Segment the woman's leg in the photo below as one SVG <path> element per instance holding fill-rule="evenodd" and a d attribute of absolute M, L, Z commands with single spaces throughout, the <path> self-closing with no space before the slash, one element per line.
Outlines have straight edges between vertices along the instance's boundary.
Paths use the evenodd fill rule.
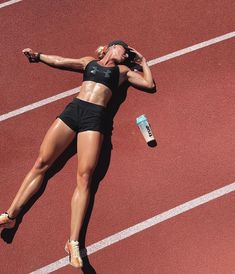
<path fill-rule="evenodd" d="M 49 168 L 55 160 L 65 149 L 72 141 L 76 134 L 73 130 L 68 127 L 64 122 L 57 118 L 47 132 L 42 143 L 40 147 L 39 155 L 34 165 L 24 179 L 22 184 L 11 205 L 7 211 L 10 217 L 16 217 L 20 211 L 23 205 L 37 192 L 41 186 L 45 173 Z"/>
<path fill-rule="evenodd" d="M 90 185 L 93 172 L 97 164 L 99 158 L 103 140 L 103 136 L 100 132 L 94 131 L 86 131 L 78 134 L 77 145 L 78 160 L 77 181 L 77 185 L 74 192 L 71 203 L 71 231 L 70 240 L 78 241 L 80 232 L 86 211 L 89 203 L 90 195 Z"/>

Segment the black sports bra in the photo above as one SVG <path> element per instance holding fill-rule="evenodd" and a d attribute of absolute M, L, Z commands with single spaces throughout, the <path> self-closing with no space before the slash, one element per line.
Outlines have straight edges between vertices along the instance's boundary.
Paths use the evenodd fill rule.
<path fill-rule="evenodd" d="M 97 60 L 92 60 L 94 61 L 89 62 L 86 67 L 83 76 L 83 81 L 91 81 L 102 84 L 109 88 L 112 92 L 118 88 L 119 82 L 119 74 L 120 74 L 118 66 L 112 67 L 105 67 L 97 63 Z"/>

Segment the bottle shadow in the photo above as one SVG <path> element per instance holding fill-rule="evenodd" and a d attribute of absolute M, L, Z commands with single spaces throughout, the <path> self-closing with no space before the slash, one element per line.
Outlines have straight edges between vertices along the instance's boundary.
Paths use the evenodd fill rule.
<path fill-rule="evenodd" d="M 88 227 L 89 223 L 92 213 L 94 205 L 95 200 L 95 196 L 98 190 L 99 186 L 101 182 L 105 176 L 108 170 L 111 158 L 111 152 L 113 148 L 112 141 L 112 134 L 113 130 L 114 118 L 117 112 L 121 105 L 125 101 L 127 94 L 128 84 L 124 84 L 121 88 L 118 89 L 118 92 L 114 93 L 108 105 L 106 110 L 107 112 L 105 124 L 106 124 L 106 130 L 103 143 L 99 160 L 95 170 L 93 174 L 90 192 L 91 192 L 90 200 L 89 204 L 83 224 L 81 231 L 79 242 L 80 242 L 80 248 L 82 249 L 84 265 L 82 269 L 84 274 L 95 274 L 96 272 L 90 263 L 87 253 L 85 242 Z M 3 229 L 1 233 L 1 238 L 8 244 L 12 243 L 17 232 L 22 222 L 25 215 L 43 194 L 50 179 L 54 177 L 65 165 L 77 152 L 77 142 L 76 137 L 65 151 L 61 154 L 46 173 L 43 181 L 42 185 L 36 194 L 25 204 L 20 213 L 17 217 L 15 227 L 12 229 Z"/>

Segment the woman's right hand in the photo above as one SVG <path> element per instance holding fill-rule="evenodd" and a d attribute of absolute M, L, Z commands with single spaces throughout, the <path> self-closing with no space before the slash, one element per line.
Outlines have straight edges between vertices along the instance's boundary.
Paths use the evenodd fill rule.
<path fill-rule="evenodd" d="M 136 55 L 134 61 L 136 63 L 142 66 L 145 61 L 146 63 L 146 60 L 143 56 L 142 54 L 132 47 L 129 46 L 128 49 L 129 47 L 130 51 Z"/>
<path fill-rule="evenodd" d="M 30 63 L 36 63 L 40 61 L 40 54 L 38 52 L 34 52 L 32 49 L 28 48 L 25 49 L 21 51 L 24 53 L 24 54 L 28 59 Z"/>

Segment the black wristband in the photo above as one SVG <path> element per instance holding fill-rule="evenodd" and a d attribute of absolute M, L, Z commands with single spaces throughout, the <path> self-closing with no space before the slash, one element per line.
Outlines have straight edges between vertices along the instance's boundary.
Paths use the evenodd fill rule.
<path fill-rule="evenodd" d="M 34 53 L 28 57 L 30 63 L 36 63 L 40 62 L 40 57 L 41 53 Z"/>
<path fill-rule="evenodd" d="M 40 55 L 43 53 L 40 52 L 38 53 L 37 54 L 36 59 L 38 63 L 40 60 Z"/>

